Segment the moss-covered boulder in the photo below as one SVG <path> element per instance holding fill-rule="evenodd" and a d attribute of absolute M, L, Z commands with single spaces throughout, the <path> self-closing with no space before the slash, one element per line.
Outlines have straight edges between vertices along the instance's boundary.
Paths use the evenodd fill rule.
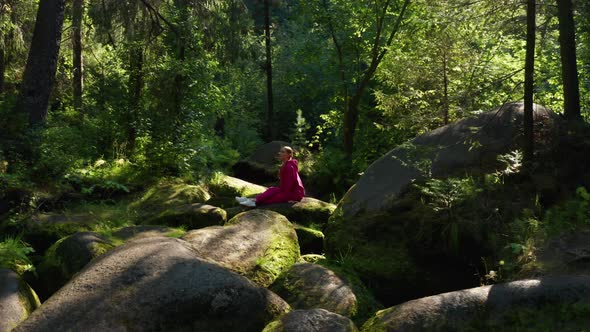
<path fill-rule="evenodd" d="M 129 241 L 93 261 L 14 330 L 15 332 L 30 331 L 232 331 L 260 331 L 270 322 L 289 310 L 289 306 L 275 294 L 256 285 L 247 279 L 216 264 L 198 258 L 191 245 L 179 239 L 160 237 L 153 237 Z"/>
<path fill-rule="evenodd" d="M 37 269 L 37 273 L 41 282 L 42 287 L 39 291 L 42 298 L 47 298 L 68 282 L 72 277 L 91 261 L 95 258 L 114 248 L 115 244 L 108 239 L 96 233 L 90 232 L 79 232 L 58 241 L 51 247 L 46 252 L 43 260 Z"/>
<path fill-rule="evenodd" d="M 297 263 L 284 273 L 271 285 L 270 289 L 287 301 L 294 309 L 308 309 L 321 308 L 344 316 L 351 317 L 356 316 L 358 303 L 356 296 L 346 280 L 340 277 L 335 273 L 329 269 L 320 265 L 307 263 Z"/>
<path fill-rule="evenodd" d="M 518 281 L 457 291 L 414 300 L 380 311 L 362 326 L 361 331 L 369 332 L 394 331 L 584 331 L 590 324 L 590 276 L 561 276 Z"/>
<path fill-rule="evenodd" d="M 354 323 L 348 318 L 335 313 L 330 312 L 324 309 L 312 309 L 310 310 L 293 310 L 275 321 L 266 326 L 263 332 L 307 332 L 311 331 L 326 332 L 354 332 L 358 330 Z"/>
<path fill-rule="evenodd" d="M 300 248 L 301 255 L 308 254 L 319 254 L 323 253 L 323 248 L 324 234 L 320 231 L 307 227 L 301 225 L 295 224 L 294 226 L 296 231 Z"/>
<path fill-rule="evenodd" d="M 248 157 L 236 163 L 232 168 L 235 176 L 242 179 L 256 183 L 266 183 L 278 180 L 278 170 L 279 168 L 278 153 L 281 148 L 285 146 L 290 146 L 289 142 L 279 141 L 273 141 L 260 146 Z"/>
<path fill-rule="evenodd" d="M 28 284 L 21 279 L 16 273 L 8 269 L 0 268 L 0 332 L 6 332 L 10 331 L 29 316 L 40 304 L 38 297 Z"/>
<path fill-rule="evenodd" d="M 343 259 L 375 290 L 380 299 L 395 303 L 442 292 L 476 286 L 479 281 L 473 275 L 473 265 L 479 264 L 481 258 L 490 254 L 482 243 L 497 234 L 488 222 L 477 222 L 477 218 L 447 219 L 443 213 L 437 213 L 438 209 L 448 213 L 450 209 L 442 203 L 436 207 L 422 201 L 423 193 L 429 191 L 433 199 L 448 200 L 453 204 L 476 191 L 468 179 L 453 181 L 447 177 L 469 174 L 486 174 L 507 166 L 498 161 L 498 156 L 509 153 L 519 147 L 518 137 L 522 127 L 523 107 L 521 103 L 506 104 L 500 110 L 484 113 L 434 130 L 392 150 L 369 166 L 356 184 L 347 192 L 332 215 L 325 230 L 325 250 L 328 258 Z M 535 106 L 535 124 L 543 127 L 543 141 L 550 141 L 558 131 L 559 120 L 556 115 L 540 106 Z M 477 214 L 483 207 L 472 206 L 468 210 Z"/>
<path fill-rule="evenodd" d="M 195 203 L 203 203 L 210 199 L 211 195 L 204 186 L 191 184 L 185 182 L 179 179 L 172 179 L 166 178 L 161 180 L 156 184 L 146 190 L 146 191 L 140 199 L 130 205 L 130 208 L 137 211 L 141 220 L 147 216 L 156 215 L 167 209 Z"/>
<path fill-rule="evenodd" d="M 154 225 L 134 225 L 120 228 L 113 232 L 112 235 L 114 237 L 125 241 L 130 239 L 134 239 L 150 237 L 160 237 L 164 236 L 171 237 L 179 237 L 184 235 L 185 231 L 181 229 L 175 228 L 171 228 L 166 226 Z"/>
<path fill-rule="evenodd" d="M 42 254 L 57 241 L 67 236 L 73 235 L 78 232 L 91 231 L 96 224 L 96 220 L 90 215 L 82 213 L 73 214 L 53 213 L 38 213 L 31 218 L 26 224 L 23 234 L 23 240 L 31 245 L 38 254 Z"/>
<path fill-rule="evenodd" d="M 222 196 L 230 197 L 235 203 L 234 196 L 240 196 L 247 197 L 256 195 L 262 193 L 268 188 L 233 177 L 222 174 L 217 176 L 212 180 L 208 184 L 210 192 L 216 197 L 224 197 Z"/>
<path fill-rule="evenodd" d="M 196 229 L 216 225 L 221 225 L 225 223 L 227 217 L 226 211 L 220 208 L 206 204 L 198 203 L 180 205 L 167 208 L 159 213 L 149 217 L 146 217 L 144 224 L 165 225 L 175 227 L 183 226 L 189 229 Z"/>
<path fill-rule="evenodd" d="M 331 215 L 336 210 L 336 205 L 313 198 L 309 197 L 304 197 L 300 202 L 273 204 L 259 206 L 256 208 L 271 210 L 279 213 L 287 217 L 291 221 L 306 226 L 312 226 L 317 229 L 322 229 L 326 224 Z"/>
<path fill-rule="evenodd" d="M 292 224 L 283 216 L 271 211 L 255 209 L 238 215 L 230 220 L 226 226 L 215 226 L 187 232 L 182 238 L 192 244 L 198 256 L 202 258 L 211 260 L 243 275 L 262 286 L 268 286 L 283 272 L 296 262 L 299 256 L 299 248 L 295 231 Z"/>

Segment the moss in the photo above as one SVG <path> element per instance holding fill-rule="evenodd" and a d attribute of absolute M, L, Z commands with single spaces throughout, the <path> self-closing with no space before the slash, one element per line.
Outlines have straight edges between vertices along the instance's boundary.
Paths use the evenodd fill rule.
<path fill-rule="evenodd" d="M 270 323 L 266 326 L 262 332 L 283 332 L 284 330 L 283 324 L 282 323 L 280 319 L 279 319 Z"/>
<path fill-rule="evenodd" d="M 259 208 L 271 210 L 286 216 L 289 220 L 308 227 L 312 227 L 319 230 L 323 229 L 328 221 L 329 218 L 336 208 L 335 205 L 311 198 L 306 197 L 300 202 L 294 204 L 290 203 L 272 204 L 259 207 Z"/>
<path fill-rule="evenodd" d="M 175 238 L 179 238 L 183 236 L 187 232 L 185 229 L 181 228 L 175 228 L 170 232 L 165 234 L 166 237 Z"/>
<path fill-rule="evenodd" d="M 513 308 L 505 315 L 500 319 L 490 319 L 484 322 L 482 326 L 482 321 L 473 321 L 470 327 L 473 331 L 477 330 L 480 326 L 498 331 L 585 331 L 590 325 L 590 303 L 573 303 L 571 304 L 550 304 L 537 308 L 519 307 Z"/>
<path fill-rule="evenodd" d="M 236 196 L 240 196 L 249 197 L 259 194 L 265 191 L 267 189 L 265 187 L 244 181 L 240 179 L 228 176 L 223 174 L 219 174 L 211 180 L 208 184 L 211 191 L 215 193 L 216 196 L 220 197 L 224 196 L 231 197 L 232 199 Z"/>
<path fill-rule="evenodd" d="M 256 267 L 250 279 L 265 287 L 269 285 L 284 271 L 285 271 L 298 261 L 299 255 L 299 247 L 296 237 L 290 237 L 289 226 L 287 222 L 278 224 L 282 229 L 274 230 L 273 235 L 267 249 L 261 258 L 256 261 Z"/>
<path fill-rule="evenodd" d="M 323 253 L 323 248 L 324 234 L 320 231 L 310 228 L 296 224 L 294 226 L 296 231 L 300 248 L 302 254 L 313 253 Z"/>
<path fill-rule="evenodd" d="M 323 260 L 327 259 L 326 258 L 324 255 L 312 254 L 306 254 L 301 256 L 300 257 L 300 262 L 314 263 L 318 263 L 318 261 Z"/>
<path fill-rule="evenodd" d="M 63 238 L 82 231 L 91 231 L 93 227 L 89 224 L 82 224 L 78 222 L 65 222 L 47 223 L 43 222 L 41 223 L 30 223 L 28 229 L 23 235 L 23 239 L 32 246 L 38 254 L 42 254 L 53 244 L 57 241 Z"/>
<path fill-rule="evenodd" d="M 184 226 L 190 229 L 196 229 L 216 225 L 222 225 L 227 219 L 227 212 L 221 208 L 197 203 L 198 204 L 190 204 L 179 206 L 170 207 L 152 217 L 147 217 L 143 223 L 146 224 L 176 226 Z"/>
<path fill-rule="evenodd" d="M 134 202 L 129 205 L 130 209 L 139 211 L 140 215 L 151 214 L 157 211 L 171 206 L 188 204 L 200 202 L 204 202 L 210 199 L 211 197 L 208 191 L 205 187 L 198 185 L 193 185 L 185 183 L 178 179 L 170 179 L 166 178 L 161 180 L 155 185 L 148 189 L 140 199 Z"/>
<path fill-rule="evenodd" d="M 357 299 L 357 306 L 351 318 L 356 325 L 360 326 L 378 310 L 382 308 L 382 304 L 378 302 L 373 294 L 365 285 L 361 280 L 356 272 L 348 266 L 344 266 L 338 262 L 327 259 L 318 261 L 318 263 L 334 272 L 339 277 L 346 281 L 351 288 Z"/>
<path fill-rule="evenodd" d="M 72 235 L 59 240 L 47 250 L 41 263 L 38 267 L 38 271 L 42 281 L 44 288 L 45 295 L 50 295 L 60 288 L 87 264 L 93 259 L 107 252 L 115 247 L 114 244 L 105 239 L 92 240 L 91 242 L 82 242 L 72 238 Z"/>
<path fill-rule="evenodd" d="M 26 318 L 35 310 L 41 305 L 39 298 L 33 289 L 24 281 L 19 279 L 19 299 L 22 305 L 24 310 L 23 317 Z"/>
<path fill-rule="evenodd" d="M 368 320 L 362 325 L 361 330 L 363 332 L 384 332 L 389 331 L 389 330 L 385 322 L 383 321 L 383 317 L 388 310 L 390 310 L 391 309 L 387 309 L 385 310 L 381 310 L 376 313 L 373 317 Z"/>

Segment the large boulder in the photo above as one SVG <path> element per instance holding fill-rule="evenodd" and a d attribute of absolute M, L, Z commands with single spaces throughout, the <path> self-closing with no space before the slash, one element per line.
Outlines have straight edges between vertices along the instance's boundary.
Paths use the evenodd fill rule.
<path fill-rule="evenodd" d="M 313 226 L 316 228 L 323 229 L 332 213 L 336 210 L 336 205 L 329 203 L 310 197 L 304 197 L 300 202 L 272 204 L 259 206 L 256 208 L 272 210 L 284 215 L 291 221 L 306 226 Z"/>
<path fill-rule="evenodd" d="M 43 289 L 38 291 L 43 299 L 48 297 L 68 282 L 71 278 L 93 259 L 107 252 L 115 247 L 111 241 L 96 233 L 90 232 L 79 232 L 58 241 L 51 247 L 46 252 L 42 261 L 37 270 L 41 284 Z"/>
<path fill-rule="evenodd" d="M 131 239 L 143 238 L 150 237 L 160 237 L 164 236 L 171 237 L 178 237 L 184 234 L 186 232 L 181 229 L 177 229 L 159 225 L 135 225 L 123 227 L 118 229 L 112 233 L 113 237 L 120 239 L 124 241 Z"/>
<path fill-rule="evenodd" d="M 48 300 L 13 331 L 216 331 L 260 331 L 271 321 L 290 310 L 288 305 L 275 294 L 216 264 L 200 259 L 190 244 L 182 240 L 162 237 L 152 237 L 130 241 L 95 260 Z"/>
<path fill-rule="evenodd" d="M 177 227 L 182 226 L 188 229 L 196 229 L 216 225 L 223 225 L 227 219 L 227 214 L 225 210 L 211 205 L 200 203 L 194 203 L 192 204 L 187 204 L 170 207 L 152 216 L 147 216 L 143 222 L 147 224 L 162 225 Z"/>
<path fill-rule="evenodd" d="M 204 186 L 187 183 L 179 179 L 174 179 L 164 178 L 154 185 L 148 188 L 140 199 L 130 204 L 130 208 L 138 212 L 140 219 L 159 214 L 168 209 L 180 206 L 184 206 L 195 203 L 203 203 L 210 199 L 211 195 Z"/>
<path fill-rule="evenodd" d="M 251 183 L 238 178 L 225 175 L 220 175 L 211 180 L 208 185 L 211 192 L 214 196 L 219 197 L 225 196 L 229 197 L 234 201 L 236 201 L 232 199 L 236 196 L 241 196 L 246 197 L 255 195 L 259 194 L 263 192 L 267 189 L 266 187 Z"/>
<path fill-rule="evenodd" d="M 289 142 L 279 141 L 272 141 L 258 147 L 253 154 L 235 164 L 232 168 L 236 177 L 256 183 L 265 183 L 275 181 L 277 181 L 278 177 L 279 163 L 277 157 L 280 149 L 285 146 L 290 146 Z"/>
<path fill-rule="evenodd" d="M 426 176 L 443 177 L 477 172 L 482 173 L 493 171 L 502 166 L 496 158 L 521 146 L 517 138 L 521 137 L 523 114 L 523 103 L 509 103 L 494 111 L 483 113 L 475 117 L 467 118 L 439 128 L 416 138 L 409 143 L 392 150 L 369 166 L 355 185 L 347 192 L 338 208 L 346 219 L 361 214 L 376 213 L 388 210 L 405 187 L 417 178 Z M 556 114 L 539 105 L 535 105 L 534 110 L 535 122 L 551 126 L 560 119 Z"/>
<path fill-rule="evenodd" d="M 366 332 L 389 331 L 546 331 L 583 331 L 590 325 L 590 276 L 565 276 L 524 280 L 451 292 L 410 301 L 378 312 L 375 316 L 364 324 L 361 330 Z"/>
<path fill-rule="evenodd" d="M 237 272 L 262 286 L 268 286 L 283 272 L 296 262 L 299 256 L 299 248 L 295 231 L 292 224 L 283 216 L 271 211 L 255 209 L 238 215 L 229 221 L 227 226 L 215 226 L 187 232 L 182 238 L 192 244 L 198 256 L 215 262 L 225 267 Z"/>
<path fill-rule="evenodd" d="M 31 245 L 37 253 L 42 254 L 57 241 L 67 236 L 73 235 L 78 232 L 91 231 L 98 221 L 92 216 L 85 213 L 51 213 L 39 213 L 32 216 L 30 220 L 26 222 L 26 230 L 23 234 L 23 240 Z"/>
<path fill-rule="evenodd" d="M 307 263 L 299 263 L 294 265 L 277 279 L 270 289 L 287 301 L 294 309 L 308 309 L 321 308 L 344 316 L 351 317 L 357 313 L 357 298 L 348 282 L 329 269 L 320 265 Z"/>
<path fill-rule="evenodd" d="M 8 269 L 0 268 L 0 332 L 7 332 L 11 330 L 28 317 L 40 304 L 38 297 L 32 289 L 14 272 Z"/>
<path fill-rule="evenodd" d="M 324 232 L 326 254 L 331 258 L 342 257 L 369 284 L 373 287 L 381 300 L 391 304 L 446 291 L 474 287 L 479 281 L 473 275 L 473 267 L 490 249 L 481 245 L 494 231 L 490 223 L 474 224 L 475 218 L 463 218 L 459 221 L 448 218 L 423 202 L 418 185 L 437 180 L 434 185 L 442 184 L 441 196 L 446 195 L 452 200 L 456 200 L 462 186 L 469 187 L 469 181 L 444 182 L 446 177 L 470 174 L 485 174 L 506 166 L 498 161 L 498 156 L 509 153 L 518 147 L 523 115 L 522 103 L 513 103 L 491 112 L 481 114 L 434 130 L 392 150 L 369 166 L 359 180 L 345 195 L 332 215 Z M 536 106 L 534 116 L 536 124 L 543 127 L 542 138 L 553 137 L 558 128 L 558 116 L 540 106 Z M 459 238 L 463 247 L 457 251 Z M 472 212 L 477 213 L 478 209 L 474 207 Z"/>
<path fill-rule="evenodd" d="M 311 331 L 324 332 L 354 332 L 359 331 L 352 321 L 346 317 L 328 311 L 324 309 L 313 309 L 309 310 L 294 310 L 284 315 L 279 319 L 269 324 L 262 332 L 307 332 Z"/>

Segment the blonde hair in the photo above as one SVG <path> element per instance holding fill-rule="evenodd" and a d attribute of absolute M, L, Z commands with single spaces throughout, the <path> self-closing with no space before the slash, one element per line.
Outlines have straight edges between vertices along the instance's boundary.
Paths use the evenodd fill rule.
<path fill-rule="evenodd" d="M 281 149 L 285 151 L 292 157 L 293 157 L 294 153 L 293 149 L 291 147 L 287 146 L 283 146 Z"/>

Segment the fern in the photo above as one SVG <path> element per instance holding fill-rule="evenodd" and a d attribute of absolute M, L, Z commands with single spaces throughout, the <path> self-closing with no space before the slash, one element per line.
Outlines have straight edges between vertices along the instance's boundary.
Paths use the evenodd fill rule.
<path fill-rule="evenodd" d="M 34 267 L 29 259 L 28 255 L 34 252 L 34 249 L 18 238 L 7 238 L 2 242 L 0 242 L 0 267 L 10 269 L 20 274 L 21 274 L 27 271 L 34 271 Z"/>

